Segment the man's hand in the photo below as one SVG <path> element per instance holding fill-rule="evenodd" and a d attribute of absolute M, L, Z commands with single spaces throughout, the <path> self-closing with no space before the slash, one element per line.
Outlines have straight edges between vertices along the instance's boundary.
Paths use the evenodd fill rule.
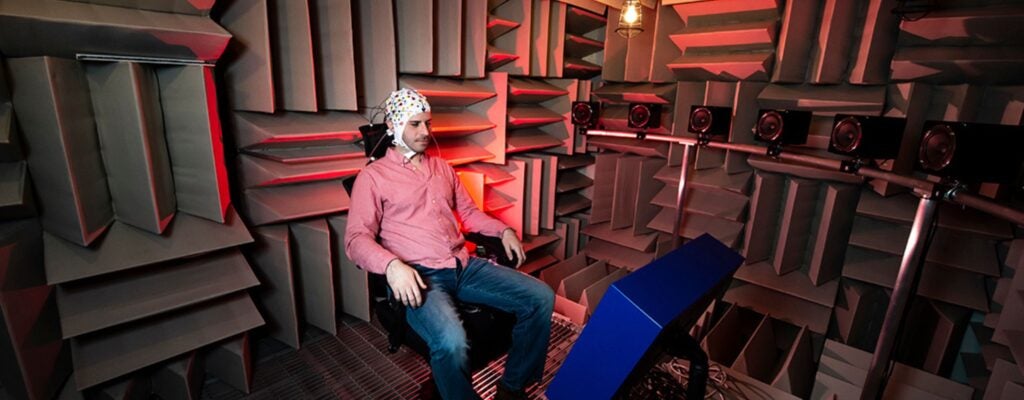
<path fill-rule="evenodd" d="M 522 265 L 526 258 L 522 245 L 514 230 L 509 228 L 502 231 L 501 238 L 502 244 L 506 252 L 506 256 L 511 259 L 514 253 L 517 257 L 517 261 L 516 268 Z"/>
<path fill-rule="evenodd" d="M 387 281 L 393 293 L 397 300 L 406 306 L 416 308 L 422 305 L 422 300 L 421 289 L 427 289 L 427 287 L 418 273 L 415 269 L 398 259 L 394 259 L 387 265 L 385 273 Z"/>

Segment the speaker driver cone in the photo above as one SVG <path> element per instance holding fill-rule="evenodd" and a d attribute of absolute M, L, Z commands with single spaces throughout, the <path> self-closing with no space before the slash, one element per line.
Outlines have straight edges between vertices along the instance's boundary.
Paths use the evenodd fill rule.
<path fill-rule="evenodd" d="M 592 116 L 593 118 L 594 111 L 590 105 L 584 102 L 578 102 L 573 106 L 572 111 L 572 119 L 574 124 L 579 125 L 586 125 L 590 123 Z"/>
<path fill-rule="evenodd" d="M 952 162 L 956 149 L 956 136 L 954 131 L 947 125 L 936 125 L 926 131 L 923 137 L 919 151 L 919 159 L 921 164 L 925 169 L 935 171 L 940 171 L 947 167 Z"/>
<path fill-rule="evenodd" d="M 766 141 L 775 141 L 781 138 L 783 130 L 783 118 L 777 111 L 767 111 L 759 119 L 757 125 L 757 135 L 762 139 Z"/>
<path fill-rule="evenodd" d="M 704 107 L 700 107 L 693 110 L 691 114 L 689 123 L 691 131 L 696 132 L 705 133 L 711 128 L 713 120 L 712 112 L 708 109 Z"/>
<path fill-rule="evenodd" d="M 832 143 L 834 147 L 840 151 L 847 153 L 853 153 L 858 149 L 861 143 L 863 136 L 862 128 L 860 123 L 855 117 L 847 117 L 836 124 L 832 132 Z"/>
<path fill-rule="evenodd" d="M 640 128 L 646 128 L 649 124 L 651 116 L 651 111 L 645 104 L 639 104 L 635 105 L 630 109 L 628 118 L 630 122 L 634 126 Z"/>

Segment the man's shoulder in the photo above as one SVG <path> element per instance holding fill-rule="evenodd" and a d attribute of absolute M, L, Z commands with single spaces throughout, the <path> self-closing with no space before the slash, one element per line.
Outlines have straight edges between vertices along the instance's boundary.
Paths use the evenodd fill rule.
<path fill-rule="evenodd" d="M 429 162 L 433 163 L 433 169 L 438 170 L 445 171 L 454 174 L 454 169 L 445 159 L 438 156 L 433 156 L 429 158 Z"/>
<path fill-rule="evenodd" d="M 366 165 L 361 169 L 360 174 L 365 173 L 372 175 L 378 175 L 382 173 L 385 173 L 388 167 L 389 160 L 381 158 L 371 163 Z"/>
<path fill-rule="evenodd" d="M 382 160 L 379 160 L 364 166 L 357 174 L 357 180 L 364 180 L 370 183 L 376 182 L 375 181 L 386 172 L 385 171 Z"/>

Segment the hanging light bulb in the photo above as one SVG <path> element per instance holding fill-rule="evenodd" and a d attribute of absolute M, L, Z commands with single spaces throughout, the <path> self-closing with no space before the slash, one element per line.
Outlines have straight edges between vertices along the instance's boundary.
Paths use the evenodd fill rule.
<path fill-rule="evenodd" d="M 639 13 L 635 6 L 628 6 L 623 13 L 622 18 L 626 23 L 631 24 L 636 23 L 639 18 Z"/>
<path fill-rule="evenodd" d="M 643 32 L 642 23 L 642 13 L 640 0 L 625 0 L 622 8 L 620 11 L 620 16 L 616 32 L 621 36 L 628 38 L 633 37 Z"/>

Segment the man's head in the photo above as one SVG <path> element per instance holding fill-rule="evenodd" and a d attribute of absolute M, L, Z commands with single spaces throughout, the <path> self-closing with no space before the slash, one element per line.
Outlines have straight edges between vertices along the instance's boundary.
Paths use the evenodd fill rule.
<path fill-rule="evenodd" d="M 393 135 L 395 144 L 399 147 L 399 151 L 408 158 L 416 153 L 421 153 L 426 150 L 430 139 L 430 125 L 431 117 L 430 106 L 425 96 L 412 89 L 404 88 L 391 93 L 385 104 L 386 114 L 386 122 L 389 129 L 389 133 Z"/>

